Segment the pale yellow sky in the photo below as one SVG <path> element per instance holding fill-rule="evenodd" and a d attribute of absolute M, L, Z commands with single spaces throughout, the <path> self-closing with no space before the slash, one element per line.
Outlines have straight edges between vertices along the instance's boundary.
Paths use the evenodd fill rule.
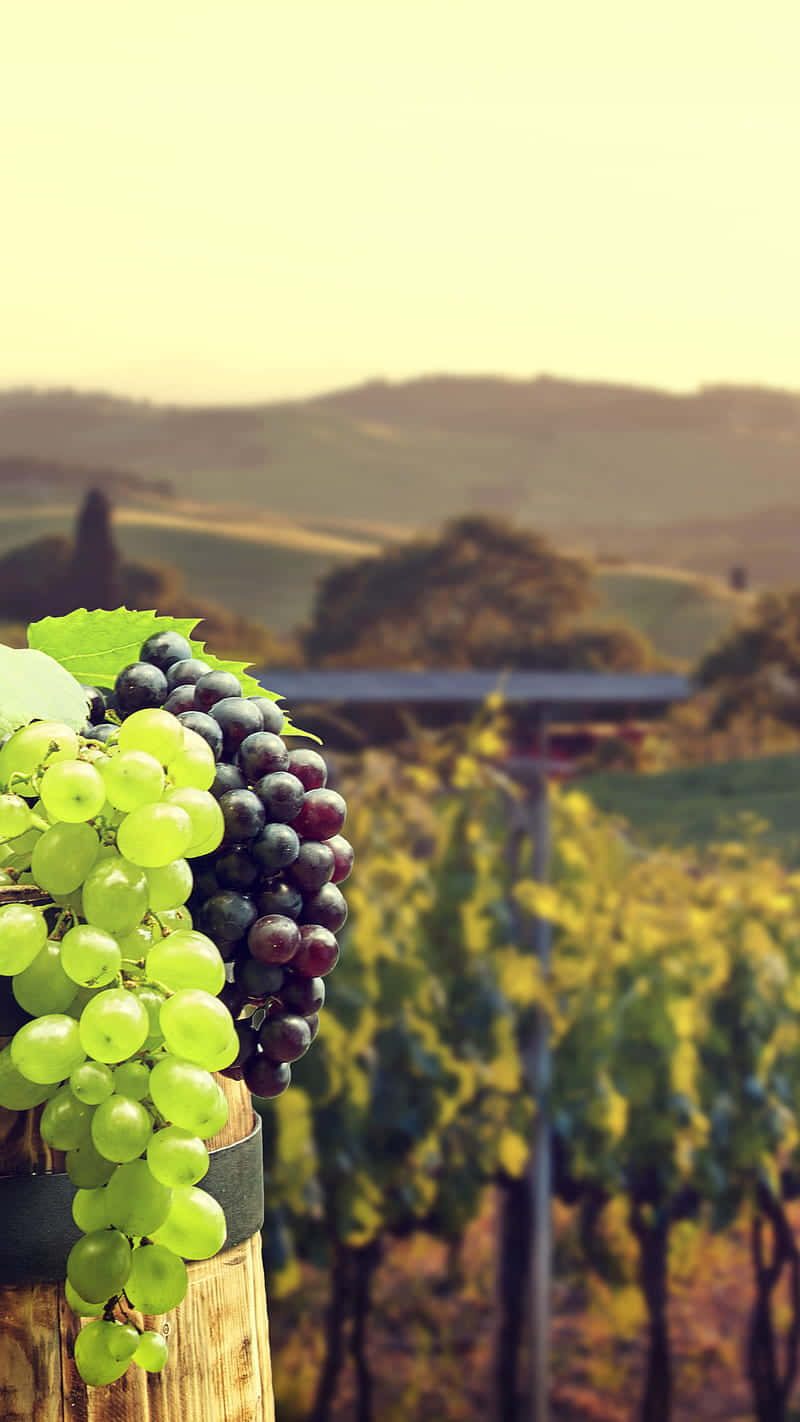
<path fill-rule="evenodd" d="M 182 401 L 257 399 L 303 394 L 373 376 L 400 377 L 433 371 L 556 374 L 690 388 L 712 380 L 800 386 L 800 4 L 792 0 L 437 0 L 0 0 L 0 386 L 65 384 Z"/>

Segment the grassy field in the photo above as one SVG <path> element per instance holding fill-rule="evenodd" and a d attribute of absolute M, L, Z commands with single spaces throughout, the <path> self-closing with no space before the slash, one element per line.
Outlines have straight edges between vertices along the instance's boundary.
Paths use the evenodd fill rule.
<path fill-rule="evenodd" d="M 621 816 L 628 822 L 633 840 L 647 848 L 674 847 L 740 838 L 754 816 L 767 823 L 760 842 L 779 851 L 791 864 L 800 865 L 800 754 L 786 754 L 748 760 L 681 769 L 655 775 L 646 775 L 620 772 L 588 775 L 573 782 L 588 794 L 601 809 Z"/>
<path fill-rule="evenodd" d="M 117 509 L 114 522 L 116 540 L 125 559 L 164 562 L 182 571 L 188 593 L 221 603 L 236 612 L 261 621 L 283 637 L 309 618 L 317 581 L 341 562 L 379 552 L 382 539 L 361 537 L 284 518 L 260 527 L 197 503 L 177 509 Z M 685 663 L 692 662 L 724 632 L 745 603 L 717 580 L 662 568 L 633 565 L 598 568 L 598 603 L 591 616 L 596 621 L 628 620 L 651 640 L 659 652 Z M 0 554 L 48 533 L 70 533 L 75 513 L 68 506 L 54 505 L 36 508 L 6 507 L 0 531 Z"/>

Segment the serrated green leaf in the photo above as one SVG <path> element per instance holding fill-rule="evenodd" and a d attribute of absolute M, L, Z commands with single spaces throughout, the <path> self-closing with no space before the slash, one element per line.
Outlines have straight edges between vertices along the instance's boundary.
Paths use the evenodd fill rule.
<path fill-rule="evenodd" d="M 147 639 L 157 631 L 176 630 L 188 639 L 194 656 L 207 662 L 213 670 L 226 670 L 240 681 L 243 695 L 258 695 L 276 701 L 284 700 L 281 694 L 266 690 L 247 671 L 247 663 L 220 658 L 207 649 L 205 643 L 191 636 L 200 619 L 160 616 L 154 611 L 136 611 L 121 607 L 111 611 L 79 609 L 60 617 L 46 617 L 28 627 L 29 647 L 46 653 L 67 669 L 78 682 L 105 688 L 112 688 L 117 676 L 125 667 L 138 659 L 140 648 Z M 285 736 L 304 736 L 322 745 L 321 739 L 312 733 L 295 727 L 287 715 L 281 732 Z"/>
<path fill-rule="evenodd" d="M 194 655 L 208 662 L 212 669 L 230 671 L 241 682 L 244 695 L 265 695 L 274 700 L 281 699 L 275 694 L 263 691 L 255 679 L 246 673 L 246 663 L 221 659 L 206 650 L 203 642 L 193 638 L 191 634 L 200 619 L 159 616 L 153 611 L 135 611 L 121 607 L 112 611 L 79 609 L 60 617 L 47 617 L 28 626 L 29 646 L 46 652 L 70 671 L 76 679 L 85 684 L 111 688 L 119 673 L 129 664 L 138 660 L 140 648 L 149 637 L 158 631 L 174 630 L 188 638 Z"/>
<path fill-rule="evenodd" d="M 15 730 L 34 719 L 50 720 L 64 723 L 74 729 L 79 729 L 87 719 L 87 702 L 79 684 L 57 661 L 40 650 L 11 648 L 0 644 L 0 734 Z"/>

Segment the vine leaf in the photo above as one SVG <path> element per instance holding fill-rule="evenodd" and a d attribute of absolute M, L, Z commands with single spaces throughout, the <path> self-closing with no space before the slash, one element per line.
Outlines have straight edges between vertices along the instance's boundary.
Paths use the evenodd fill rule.
<path fill-rule="evenodd" d="M 12 731 L 36 719 L 57 721 L 77 730 L 85 723 L 87 716 L 86 698 L 76 679 L 53 657 L 35 649 L 14 649 L 0 644 L 0 735 Z"/>
<path fill-rule="evenodd" d="M 240 681 L 243 695 L 259 695 L 275 701 L 283 700 L 280 694 L 265 690 L 247 671 L 247 663 L 217 657 L 206 649 L 204 642 L 191 636 L 200 618 L 173 618 L 157 614 L 154 610 L 140 611 L 120 607 L 113 610 L 89 610 L 82 608 L 60 617 L 47 617 L 30 625 L 28 629 L 29 648 L 45 653 L 59 663 L 80 683 L 110 689 L 120 672 L 131 663 L 137 661 L 142 644 L 157 631 L 176 630 L 188 639 L 194 656 L 207 662 L 212 669 L 229 671 Z M 318 737 L 294 727 L 287 715 L 282 731 L 283 735 L 302 735 L 318 741 Z M 81 723 L 85 718 L 85 704 L 82 703 Z"/>

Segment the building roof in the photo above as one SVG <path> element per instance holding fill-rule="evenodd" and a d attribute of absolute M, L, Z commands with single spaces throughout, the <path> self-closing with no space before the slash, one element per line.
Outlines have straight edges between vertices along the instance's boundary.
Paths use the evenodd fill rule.
<path fill-rule="evenodd" d="M 481 706 L 492 692 L 500 691 L 507 706 L 539 712 L 547 708 L 551 716 L 567 716 L 571 722 L 617 720 L 630 716 L 661 715 L 672 703 L 689 698 L 691 688 L 686 677 L 669 674 L 637 674 L 576 671 L 503 671 L 291 670 L 260 668 L 253 673 L 263 687 L 281 695 L 292 709 L 302 705 L 330 706 L 348 710 L 350 715 L 360 707 L 447 708 L 464 711 Z"/>

